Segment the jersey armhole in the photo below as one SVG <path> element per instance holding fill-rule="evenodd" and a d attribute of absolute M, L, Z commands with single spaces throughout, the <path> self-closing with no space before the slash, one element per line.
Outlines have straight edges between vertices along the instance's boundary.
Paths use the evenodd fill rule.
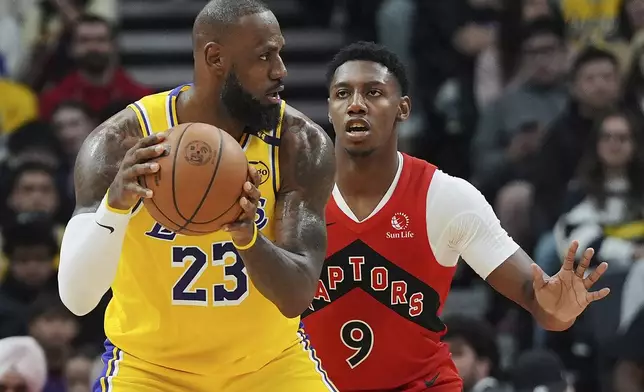
<path fill-rule="evenodd" d="M 279 122 L 276 128 L 273 135 L 278 142 L 271 146 L 271 161 L 273 176 L 273 188 L 276 198 L 279 191 L 281 183 L 280 168 L 280 161 L 279 147 L 281 138 L 282 128 L 285 112 L 286 105 L 285 101 L 282 101 L 280 112 L 280 117 Z"/>
<path fill-rule="evenodd" d="M 146 137 L 151 135 L 150 122 L 144 107 L 140 101 L 138 101 L 126 106 L 133 110 L 136 116 L 140 126 L 142 137 Z"/>

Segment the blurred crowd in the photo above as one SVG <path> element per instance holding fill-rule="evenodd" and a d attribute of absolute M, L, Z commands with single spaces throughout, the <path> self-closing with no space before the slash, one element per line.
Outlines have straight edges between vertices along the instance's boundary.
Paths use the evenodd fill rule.
<path fill-rule="evenodd" d="M 644 0 L 347 0 L 342 2 L 301 0 L 309 26 L 328 28 L 341 8 L 347 42 L 359 39 L 378 41 L 398 53 L 406 64 L 412 80 L 413 117 L 399 129 L 400 149 L 438 165 L 443 171 L 468 179 L 483 192 L 508 232 L 548 274 L 556 273 L 572 239 L 597 250 L 593 263 L 609 262 L 609 271 L 600 283 L 612 289 L 610 297 L 590 306 L 569 331 L 554 334 L 539 329 L 525 311 L 494 293 L 462 262 L 444 315 L 449 331 L 445 336 L 468 392 L 518 391 L 644 392 L 644 70 Z M 56 272 L 60 240 L 74 205 L 73 164 L 84 138 L 100 123 L 131 102 L 151 92 L 128 75 L 119 62 L 116 0 L 0 0 L 0 245 L 0 390 L 38 392 L 86 392 L 102 365 L 99 359 L 103 339 L 102 316 L 109 294 L 98 308 L 83 318 L 74 317 L 58 300 Z"/>

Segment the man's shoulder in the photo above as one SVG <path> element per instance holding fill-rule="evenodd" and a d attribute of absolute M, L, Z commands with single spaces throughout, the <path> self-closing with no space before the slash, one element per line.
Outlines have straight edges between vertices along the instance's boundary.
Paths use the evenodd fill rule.
<path fill-rule="evenodd" d="M 326 146 L 332 143 L 324 129 L 304 114 L 290 105 L 286 104 L 281 131 L 281 138 L 288 144 L 294 143 L 298 145 L 302 143 L 311 144 L 321 146 Z"/>

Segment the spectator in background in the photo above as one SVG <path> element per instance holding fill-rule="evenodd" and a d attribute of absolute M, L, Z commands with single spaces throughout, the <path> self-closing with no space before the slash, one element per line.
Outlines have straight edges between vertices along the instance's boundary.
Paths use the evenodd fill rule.
<path fill-rule="evenodd" d="M 412 36 L 412 53 L 416 54 L 415 64 L 418 71 L 415 76 L 418 83 L 417 96 L 423 110 L 427 115 L 427 123 L 423 143 L 419 143 L 413 154 L 418 157 L 430 160 L 449 174 L 467 178 L 469 173 L 469 144 L 475 129 L 478 115 L 474 94 L 474 73 L 476 57 L 493 43 L 495 32 L 495 21 L 499 7 L 496 1 L 461 0 L 435 1 L 415 0 L 414 30 Z"/>
<path fill-rule="evenodd" d="M 514 392 L 574 392 L 574 388 L 567 380 L 564 367 L 561 361 L 554 353 L 536 350 L 534 351 L 527 351 L 520 355 L 510 373 L 511 382 Z"/>
<path fill-rule="evenodd" d="M 547 0 L 502 0 L 497 33 L 492 44 L 479 55 L 476 61 L 475 80 L 475 92 L 477 105 L 480 111 L 501 96 L 506 89 L 519 85 L 529 76 L 526 72 L 519 72 L 523 63 L 521 46 L 526 37 L 518 33 L 525 30 L 525 25 L 537 19 L 549 18 L 554 20 L 553 13 Z M 563 22 L 557 21 L 560 25 L 560 30 L 563 30 Z"/>
<path fill-rule="evenodd" d="M 46 360 L 42 349 L 33 338 L 21 336 L 22 337 L 11 337 L 0 340 L 0 390 L 12 392 L 42 392 L 45 384 L 46 376 Z"/>
<path fill-rule="evenodd" d="M 18 334 L 26 334 L 26 316 L 23 312 L 43 293 L 57 297 L 57 282 L 55 274 L 55 260 L 58 254 L 59 247 L 52 226 L 39 221 L 34 221 L 29 223 L 19 224 L 6 228 L 3 232 L 3 253 L 8 261 L 7 272 L 0 282 L 0 338 Z"/>
<path fill-rule="evenodd" d="M 571 183 L 568 199 L 583 200 L 558 220 L 555 231 L 559 252 L 562 257 L 567 253 L 568 245 L 573 239 L 578 240 L 581 248 L 594 247 L 597 255 L 593 260 L 594 265 L 598 264 L 599 260 L 608 262 L 614 272 L 615 268 L 628 269 L 634 260 L 644 259 L 644 131 L 632 116 L 622 111 L 615 111 L 605 116 L 594 129 L 586 152 L 580 164 L 579 177 Z M 554 271 L 561 267 L 553 266 Z M 581 257 L 582 250 L 577 256 Z"/>
<path fill-rule="evenodd" d="M 506 182 L 526 177 L 526 165 L 531 164 L 531 158 L 538 153 L 542 136 L 551 123 L 562 111 L 566 105 L 568 96 L 564 82 L 566 70 L 564 62 L 565 52 L 562 27 L 552 19 L 545 18 L 533 21 L 524 26 L 521 46 L 522 60 L 518 72 L 528 76 L 526 82 L 504 93 L 499 99 L 483 111 L 472 145 L 473 163 L 473 182 L 492 197 Z M 515 232 L 510 234 L 521 242 L 519 233 Z M 497 205 L 497 209 L 504 207 Z"/>
<path fill-rule="evenodd" d="M 67 217 L 62 215 L 61 206 L 61 193 L 56 182 L 54 171 L 48 165 L 38 162 L 25 162 L 12 171 L 6 184 L 8 193 L 1 223 L 5 225 L 10 222 L 21 221 L 26 217 L 36 215 L 62 223 L 66 222 Z"/>
<path fill-rule="evenodd" d="M 64 192 L 71 204 L 75 200 L 73 180 L 73 169 L 78 152 L 83 143 L 86 138 L 98 124 L 97 124 L 90 111 L 84 104 L 74 101 L 64 101 L 55 108 L 52 117 L 52 124 L 56 135 L 62 147 L 64 155 L 64 161 L 62 164 L 69 175 L 65 184 Z"/>
<path fill-rule="evenodd" d="M 93 350 L 88 348 L 77 351 L 67 362 L 65 372 L 66 392 L 87 392 L 91 387 L 93 383 L 92 373 L 95 361 L 99 355 Z"/>
<path fill-rule="evenodd" d="M 463 380 L 464 392 L 498 392 L 506 390 L 494 376 L 498 370 L 499 364 L 499 353 L 494 329 L 484 321 L 460 315 L 455 315 L 445 318 L 447 332 L 442 339 L 449 347 L 451 355 L 460 376 Z"/>
<path fill-rule="evenodd" d="M 37 299 L 30 308 L 29 327 L 29 333 L 43 348 L 47 359 L 48 373 L 46 386 L 43 392 L 66 392 L 65 381 L 65 368 L 74 351 L 73 344 L 78 335 L 80 326 L 78 320 L 62 303 L 57 295 L 43 295 Z"/>
<path fill-rule="evenodd" d="M 502 211 L 498 211 L 499 219 L 510 227 L 532 227 L 531 237 L 536 238 L 545 232 L 550 232 L 563 210 L 563 198 L 569 182 L 575 174 L 577 167 L 591 136 L 594 122 L 620 103 L 620 88 L 619 67 L 616 57 L 610 52 L 590 46 L 580 53 L 573 64 L 571 72 L 570 101 L 568 106 L 546 131 L 542 147 L 536 159 L 533 171 L 528 181 L 514 182 L 503 187 L 496 199 L 505 206 Z M 554 239 L 548 241 L 554 248 Z"/>
<path fill-rule="evenodd" d="M 17 129 L 8 137 L 6 146 L 8 155 L 3 163 L 3 174 L 25 162 L 39 162 L 47 165 L 54 170 L 57 170 L 60 166 L 62 154 L 62 149 L 51 127 L 48 123 L 36 121 L 37 122 L 31 122 Z"/>
<path fill-rule="evenodd" d="M 78 69 L 64 78 L 61 83 L 41 96 L 41 114 L 43 118 L 49 119 L 55 107 L 65 100 L 74 100 L 83 102 L 95 113 L 100 112 L 114 100 L 127 100 L 134 101 L 152 92 L 132 80 L 118 62 L 115 31 L 108 21 L 97 16 L 91 15 L 84 15 L 77 20 L 74 31 L 71 49 Z"/>

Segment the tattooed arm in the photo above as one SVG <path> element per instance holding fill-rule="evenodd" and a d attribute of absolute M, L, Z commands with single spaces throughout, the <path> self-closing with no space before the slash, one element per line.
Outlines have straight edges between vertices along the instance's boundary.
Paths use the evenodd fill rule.
<path fill-rule="evenodd" d="M 130 217 L 129 210 L 140 197 L 149 196 L 136 180 L 136 176 L 155 171 L 155 165 L 145 161 L 160 154 L 154 145 L 163 139 L 163 135 L 155 135 L 141 139 L 141 131 L 134 112 L 130 109 L 125 109 L 102 124 L 88 136 L 79 153 L 75 169 L 75 181 L 77 205 L 72 218 L 67 225 L 61 246 L 58 276 L 60 297 L 63 303 L 76 315 L 83 315 L 94 309 L 111 285 L 115 276 L 127 225 Z M 105 195 L 109 187 L 109 200 Z"/>
<path fill-rule="evenodd" d="M 334 182 L 335 170 L 335 161 L 333 145 L 326 133 L 318 126 L 293 109 L 288 107 L 285 122 L 285 129 L 282 133 L 280 151 L 280 174 L 282 179 L 275 212 L 276 240 L 275 244 L 259 233 L 256 243 L 248 250 L 239 250 L 251 279 L 260 292 L 277 306 L 284 316 L 291 318 L 299 316 L 309 305 L 313 299 L 326 253 L 326 245 L 325 206 L 329 199 Z"/>

